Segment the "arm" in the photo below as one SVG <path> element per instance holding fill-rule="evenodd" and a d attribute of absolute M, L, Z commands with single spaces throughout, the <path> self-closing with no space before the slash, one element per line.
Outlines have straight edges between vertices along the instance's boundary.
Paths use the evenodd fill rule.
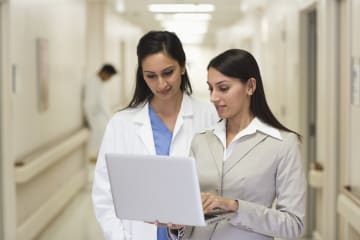
<path fill-rule="evenodd" d="M 260 233 L 266 235 L 284 238 L 295 238 L 300 237 L 304 229 L 304 225 L 306 185 L 297 139 L 295 137 L 291 137 L 290 141 L 285 144 L 285 148 L 283 148 L 283 153 L 278 164 L 275 178 L 276 190 L 276 204 L 274 210 L 262 205 L 238 199 L 239 207 L 237 217 L 231 220 L 230 223 L 237 227 Z"/>
<path fill-rule="evenodd" d="M 121 240 L 130 239 L 129 237 L 130 235 L 125 228 L 123 222 L 116 217 L 113 202 L 110 186 L 108 178 L 108 174 L 105 160 L 104 155 L 107 152 L 114 152 L 114 148 L 116 144 L 115 142 L 114 131 L 110 122 L 107 127 L 100 150 L 98 158 L 94 175 L 94 180 L 92 192 L 92 197 L 95 215 L 99 224 L 100 224 L 106 240 Z"/>

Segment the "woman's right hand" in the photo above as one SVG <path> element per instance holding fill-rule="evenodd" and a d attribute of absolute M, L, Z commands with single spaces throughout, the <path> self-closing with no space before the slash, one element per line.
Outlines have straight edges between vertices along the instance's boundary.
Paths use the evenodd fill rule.
<path fill-rule="evenodd" d="M 232 199 L 228 199 L 221 196 L 217 195 L 207 192 L 202 192 L 201 195 L 202 199 L 203 209 L 205 214 L 214 209 L 219 208 L 228 211 L 237 211 L 239 207 L 238 205 L 238 201 Z"/>

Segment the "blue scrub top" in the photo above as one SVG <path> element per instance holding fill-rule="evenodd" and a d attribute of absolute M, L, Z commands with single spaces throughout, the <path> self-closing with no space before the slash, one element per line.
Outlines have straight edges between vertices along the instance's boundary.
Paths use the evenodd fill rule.
<path fill-rule="evenodd" d="M 172 133 L 162 121 L 159 117 L 155 112 L 151 105 L 149 103 L 149 115 L 152 128 L 154 142 L 155 146 L 156 154 L 159 155 L 169 155 L 172 137 Z M 157 230 L 157 240 L 168 240 L 167 229 L 166 227 L 158 227 Z"/>

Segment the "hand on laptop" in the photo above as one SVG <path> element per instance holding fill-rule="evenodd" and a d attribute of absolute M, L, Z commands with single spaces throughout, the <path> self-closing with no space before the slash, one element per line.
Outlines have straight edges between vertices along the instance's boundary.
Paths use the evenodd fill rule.
<path fill-rule="evenodd" d="M 237 211 L 239 207 L 238 205 L 238 201 L 237 201 L 233 199 L 228 199 L 221 196 L 217 195 L 207 192 L 202 192 L 201 195 L 202 199 L 202 203 L 204 211 L 205 214 L 214 209 L 222 209 L 228 211 Z"/>

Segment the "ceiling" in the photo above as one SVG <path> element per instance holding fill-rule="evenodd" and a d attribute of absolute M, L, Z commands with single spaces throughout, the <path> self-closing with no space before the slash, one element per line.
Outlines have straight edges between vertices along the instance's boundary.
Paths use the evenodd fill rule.
<path fill-rule="evenodd" d="M 123 1 L 124 8 L 124 12 L 120 12 L 118 13 L 129 21 L 139 26 L 145 31 L 163 29 L 161 26 L 159 21 L 155 19 L 154 13 L 150 12 L 148 9 L 148 4 L 161 3 L 191 3 L 196 4 L 209 3 L 215 5 L 215 10 L 211 13 L 212 17 L 209 23 L 208 28 L 208 32 L 206 33 L 202 44 L 210 45 L 214 45 L 215 34 L 217 30 L 223 28 L 232 24 L 240 20 L 242 16 L 241 9 L 241 3 L 245 0 L 198 0 L 194 1 L 184 0 L 112 0 L 112 4 L 115 5 L 116 1 Z M 191 29 L 191 22 L 188 27 Z"/>

